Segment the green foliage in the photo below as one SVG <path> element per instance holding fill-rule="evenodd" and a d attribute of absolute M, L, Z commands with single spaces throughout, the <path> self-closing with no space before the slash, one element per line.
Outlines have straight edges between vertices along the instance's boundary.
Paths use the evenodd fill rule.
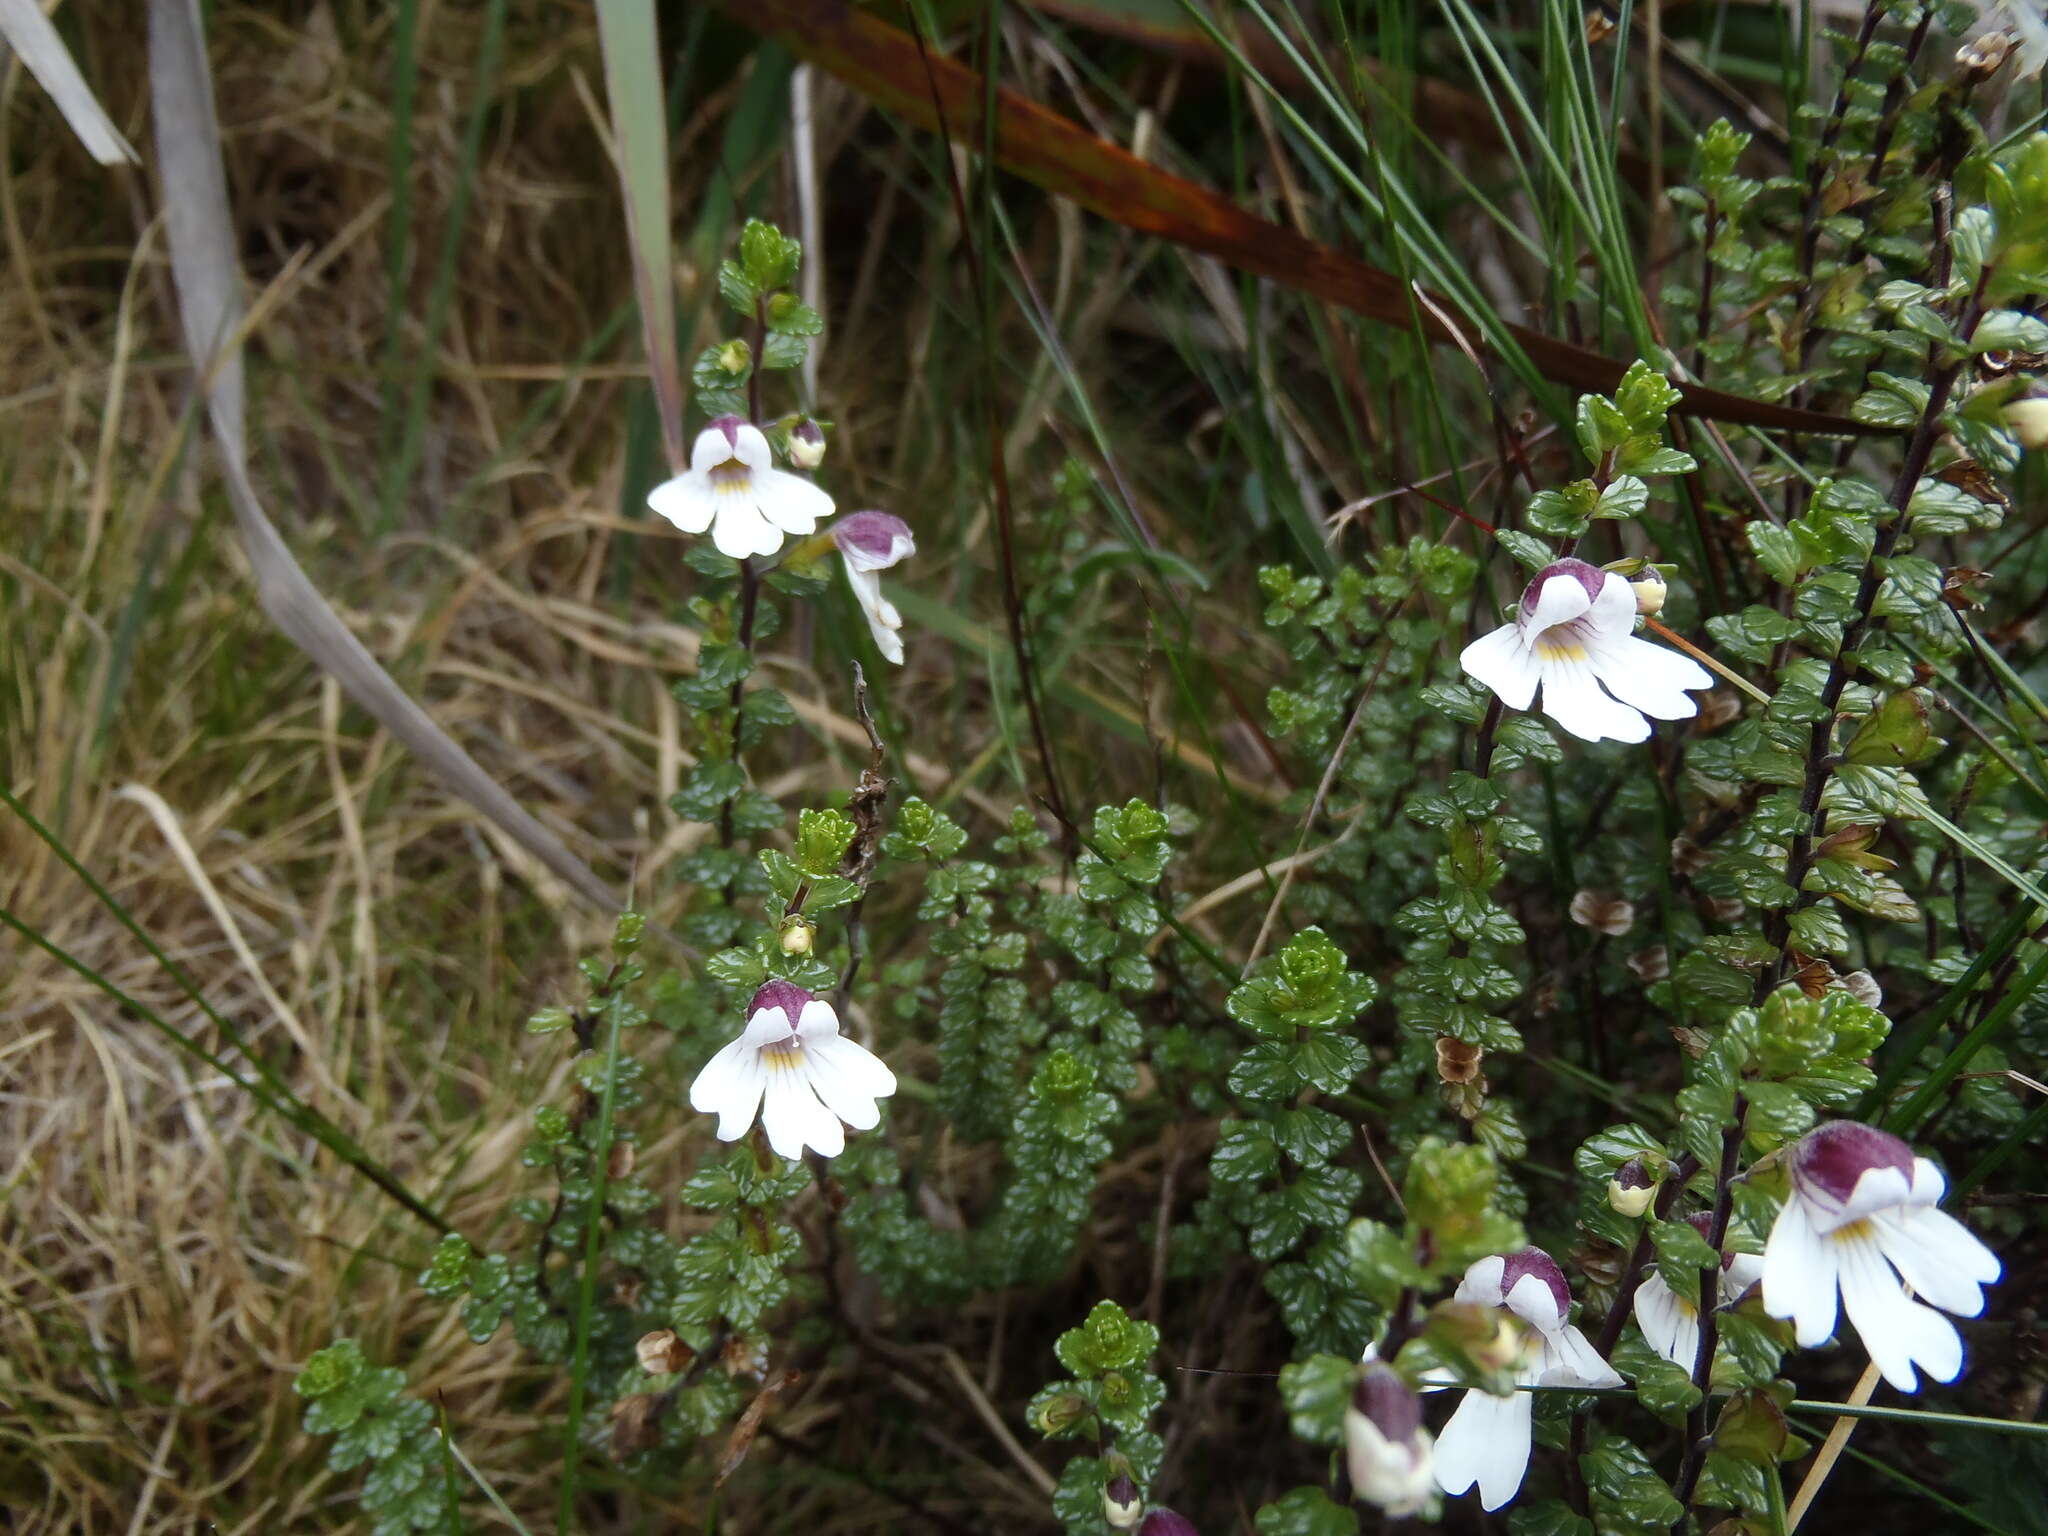
<path fill-rule="evenodd" d="M 327 1464 L 343 1474 L 367 1466 L 357 1495 L 375 1536 L 402 1536 L 406 1533 L 452 1536 L 467 1529 L 458 1505 L 460 1485 L 448 1461 L 429 1404 L 404 1394 L 405 1376 L 401 1369 L 370 1366 L 356 1340 L 343 1338 L 310 1356 L 293 1383 L 305 1403 L 301 1424 L 308 1434 L 332 1437 Z"/>
<path fill-rule="evenodd" d="M 1166 1399 L 1166 1385 L 1147 1367 L 1160 1339 L 1155 1326 L 1132 1319 L 1116 1302 L 1099 1301 L 1082 1325 L 1060 1335 L 1053 1352 L 1070 1377 L 1050 1382 L 1034 1396 L 1027 1413 L 1031 1423 L 1049 1439 L 1088 1439 L 1106 1454 L 1076 1457 L 1068 1462 L 1053 1500 L 1054 1512 L 1071 1536 L 1108 1536 L 1103 1503 L 1103 1487 L 1120 1472 L 1130 1477 L 1142 1494 L 1159 1469 L 1164 1442 L 1147 1427 Z"/>

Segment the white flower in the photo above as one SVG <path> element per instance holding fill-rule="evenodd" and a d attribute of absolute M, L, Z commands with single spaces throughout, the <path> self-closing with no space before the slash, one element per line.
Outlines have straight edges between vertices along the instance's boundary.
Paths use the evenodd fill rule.
<path fill-rule="evenodd" d="M 1637 605 L 1636 592 L 1625 578 L 1576 559 L 1564 559 L 1541 569 L 1522 594 L 1516 620 L 1470 644 L 1460 656 L 1460 666 L 1513 709 L 1528 710 L 1541 686 L 1543 711 L 1570 733 L 1586 740 L 1643 741 L 1650 733 L 1648 717 L 1671 720 L 1694 717 L 1698 707 L 1685 690 L 1711 688 L 1714 678 L 1693 660 L 1633 636 Z"/>
<path fill-rule="evenodd" d="M 689 1102 L 696 1110 L 719 1115 L 718 1138 L 730 1142 L 746 1134 L 758 1111 L 772 1149 L 783 1158 L 798 1159 L 807 1146 L 829 1157 L 844 1151 L 842 1121 L 857 1129 L 871 1129 L 880 1122 L 878 1101 L 895 1093 L 896 1080 L 886 1065 L 862 1046 L 839 1033 L 839 1022 L 832 1006 L 790 982 L 775 979 L 759 988 L 751 1001 L 746 1031 L 715 1054 L 692 1083 Z"/>
<path fill-rule="evenodd" d="M 900 631 L 904 620 L 897 608 L 882 595 L 878 572 L 893 566 L 916 552 L 914 537 L 905 521 L 885 512 L 870 510 L 853 513 L 835 524 L 831 533 L 841 555 L 849 585 L 866 618 L 878 649 L 888 661 L 901 665 L 905 657 Z"/>
<path fill-rule="evenodd" d="M 1532 1247 L 1514 1254 L 1484 1258 L 1468 1268 L 1454 1299 L 1504 1309 L 1529 1325 L 1516 1369 L 1517 1386 L 1620 1387 L 1623 1381 L 1568 1319 L 1570 1297 L 1562 1271 L 1546 1252 Z M 1436 1481 L 1447 1493 L 1461 1494 L 1477 1485 L 1483 1508 L 1492 1512 L 1509 1502 L 1519 1490 L 1525 1476 L 1532 1446 L 1533 1397 L 1522 1390 L 1499 1396 L 1470 1388 L 1436 1440 Z"/>
<path fill-rule="evenodd" d="M 1369 1348 L 1367 1362 L 1343 1417 L 1347 1467 L 1355 1496 L 1375 1505 L 1397 1520 L 1415 1515 L 1427 1506 L 1436 1491 L 1431 1437 L 1423 1425 L 1420 1399 L 1395 1370 L 1373 1358 Z"/>
<path fill-rule="evenodd" d="M 1690 1372 L 1695 1367 L 1699 1341 L 1699 1310 L 1695 1302 L 1672 1289 L 1654 1269 L 1637 1288 L 1633 1303 L 1634 1316 L 1647 1342 L 1660 1356 Z M 1755 1255 L 1732 1253 L 1723 1256 L 1718 1284 L 1717 1307 L 1733 1305 L 1763 1278 L 1763 1261 Z M 1711 1217 L 1702 1214 L 1689 1218 L 1704 1238 L 1710 1235 Z"/>
<path fill-rule="evenodd" d="M 691 469 L 654 488 L 647 497 L 650 508 L 686 533 L 710 531 L 718 551 L 734 559 L 771 555 L 780 549 L 785 534 L 810 534 L 833 510 L 832 498 L 809 480 L 773 467 L 772 451 L 762 431 L 734 415 L 714 419 L 694 441 Z"/>
<path fill-rule="evenodd" d="M 1975 1317 L 1984 1307 L 1982 1288 L 2001 1277 L 2001 1261 L 1961 1223 L 1936 1208 L 1947 1187 L 1941 1171 L 1894 1135 L 1860 1124 L 1842 1121 L 1820 1125 L 1792 1147 L 1786 1157 L 1792 1188 L 1767 1241 L 1762 1274 L 1764 1307 L 1771 1316 L 1793 1320 L 1799 1346 L 1816 1347 L 1835 1331 L 1838 1295 L 1872 1360 L 1890 1384 L 1904 1393 L 1918 1390 L 1915 1366 L 1937 1382 L 1954 1381 L 1963 1366 L 1961 1337 L 1941 1311 Z M 1906 1296 L 1901 1280 L 1927 1304 Z"/>

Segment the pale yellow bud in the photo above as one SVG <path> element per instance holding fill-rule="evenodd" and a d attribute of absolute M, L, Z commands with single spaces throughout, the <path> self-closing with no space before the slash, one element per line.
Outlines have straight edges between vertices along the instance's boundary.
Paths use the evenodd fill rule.
<path fill-rule="evenodd" d="M 1648 567 L 1631 582 L 1636 601 L 1637 613 L 1647 617 L 1653 617 L 1662 611 L 1668 588 L 1663 576 L 1653 567 Z"/>
<path fill-rule="evenodd" d="M 815 926 L 800 917 L 792 919 L 783 927 L 779 936 L 780 948 L 784 954 L 792 956 L 808 955 L 814 946 Z"/>
<path fill-rule="evenodd" d="M 2029 451 L 2037 451 L 2048 447 L 2048 396 L 2015 401 L 2004 408 L 2004 418 L 2023 448 Z"/>
<path fill-rule="evenodd" d="M 1649 1207 L 1655 1195 L 1656 1182 L 1640 1158 L 1631 1158 L 1620 1166 L 1610 1181 L 1607 1192 L 1608 1203 L 1613 1210 L 1630 1219 L 1640 1218 Z"/>

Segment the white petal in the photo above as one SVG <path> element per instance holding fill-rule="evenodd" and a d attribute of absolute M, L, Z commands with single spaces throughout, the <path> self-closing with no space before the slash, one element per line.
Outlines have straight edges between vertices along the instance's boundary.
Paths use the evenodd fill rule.
<path fill-rule="evenodd" d="M 796 1034 L 808 1044 L 821 1039 L 836 1036 L 841 1032 L 837 1014 L 828 1001 L 814 997 L 802 1007 L 795 1029 Z"/>
<path fill-rule="evenodd" d="M 1506 1260 L 1504 1256 L 1494 1255 L 1475 1261 L 1466 1271 L 1455 1294 L 1454 1300 L 1486 1306 L 1500 1307 L 1506 1302 L 1503 1287 Z"/>
<path fill-rule="evenodd" d="M 1505 1303 L 1509 1310 L 1544 1334 L 1554 1334 L 1564 1325 L 1564 1313 L 1560 1311 L 1556 1296 L 1547 1282 L 1537 1274 L 1525 1272 L 1508 1292 Z"/>
<path fill-rule="evenodd" d="M 807 1074 L 810 1085 L 824 1105 L 840 1120 L 856 1129 L 870 1130 L 880 1123 L 879 1104 L 873 1095 L 862 1092 L 859 1080 L 832 1054 L 806 1049 Z M 835 1044 L 853 1044 L 835 1040 Z"/>
<path fill-rule="evenodd" d="M 1925 1157 L 1915 1157 L 1908 1202 L 1915 1205 L 1938 1205 L 1946 1193 L 1947 1187 L 1945 1176 L 1939 1166 Z"/>
<path fill-rule="evenodd" d="M 1724 1305 L 1735 1303 L 1762 1280 L 1764 1269 L 1762 1257 L 1755 1255 L 1738 1253 L 1731 1256 L 1722 1273 L 1720 1284 L 1721 1299 Z"/>
<path fill-rule="evenodd" d="M 806 1050 L 812 1057 L 828 1062 L 833 1070 L 860 1094 L 872 1099 L 891 1097 L 897 1091 L 897 1081 L 892 1071 L 882 1060 L 857 1042 L 845 1036 L 834 1036 L 807 1041 Z"/>
<path fill-rule="evenodd" d="M 722 430 L 716 427 L 705 427 L 692 443 L 691 470 L 701 476 L 711 468 L 728 461 L 734 456 L 733 445 Z"/>
<path fill-rule="evenodd" d="M 1587 613 L 1594 603 L 1579 579 L 1570 575 L 1556 575 L 1544 582 L 1532 610 L 1518 616 L 1518 626 L 1525 640 L 1531 640 L 1543 630 L 1579 618 Z"/>
<path fill-rule="evenodd" d="M 1542 660 L 1542 711 L 1570 733 L 1586 741 L 1615 740 L 1640 743 L 1651 733 L 1646 716 L 1609 696 L 1598 685 L 1588 661 L 1558 656 Z"/>
<path fill-rule="evenodd" d="M 793 1160 L 800 1158 L 806 1145 L 832 1157 L 844 1150 L 844 1134 L 839 1121 L 815 1095 L 805 1071 L 793 1066 L 769 1069 L 762 1122 L 772 1147 L 779 1156 Z"/>
<path fill-rule="evenodd" d="M 780 1044 L 788 1040 L 794 1028 L 784 1007 L 778 1005 L 759 1009 L 750 1016 L 742 1040 L 757 1049 L 763 1046 Z"/>
<path fill-rule="evenodd" d="M 693 1109 L 719 1115 L 718 1139 L 731 1142 L 746 1133 L 762 1100 L 766 1075 L 757 1050 L 743 1038 L 730 1042 L 714 1055 L 693 1081 L 689 1096 Z"/>
<path fill-rule="evenodd" d="M 736 496 L 725 496 L 719 501 L 713 533 L 714 543 L 721 553 L 735 560 L 773 554 L 781 547 L 782 535 L 766 520 L 752 503 Z"/>
<path fill-rule="evenodd" d="M 1596 1388 L 1617 1388 L 1624 1385 L 1623 1379 L 1598 1353 L 1578 1327 L 1567 1325 L 1544 1339 L 1541 1375 L 1536 1385 Z"/>
<path fill-rule="evenodd" d="M 1483 1508 L 1492 1512 L 1509 1502 L 1519 1490 L 1525 1477 L 1531 1449 L 1533 1398 L 1523 1391 L 1500 1398 L 1475 1389 L 1468 1390 L 1436 1441 L 1435 1473 L 1438 1483 L 1447 1493 L 1460 1494 L 1477 1485 Z"/>
<path fill-rule="evenodd" d="M 1894 1167 L 1871 1167 L 1861 1173 L 1847 1201 L 1815 1225 L 1824 1233 L 1860 1220 L 1877 1212 L 1908 1204 L 1912 1201 L 1913 1177 L 1908 1172 Z"/>
<path fill-rule="evenodd" d="M 807 535 L 815 531 L 819 519 L 832 516 L 835 504 L 829 494 L 807 479 L 788 472 L 767 468 L 754 471 L 753 479 L 757 510 L 770 524 L 786 533 Z"/>
<path fill-rule="evenodd" d="M 1763 1299 L 1766 1312 L 1773 1317 L 1794 1320 L 1797 1342 L 1803 1347 L 1812 1348 L 1826 1341 L 1834 1331 L 1837 1314 L 1837 1275 L 1834 1248 L 1815 1232 L 1801 1199 L 1796 1193 L 1783 1205 L 1770 1233 L 1764 1257 Z"/>
<path fill-rule="evenodd" d="M 750 423 L 741 422 L 735 429 L 735 435 L 729 455 L 756 472 L 756 481 L 760 478 L 759 472 L 773 470 L 773 454 L 767 439 L 760 429 Z"/>
<path fill-rule="evenodd" d="M 648 493 L 647 502 L 649 508 L 682 531 L 699 535 L 711 527 L 718 505 L 703 474 L 693 470 L 663 482 Z"/>
<path fill-rule="evenodd" d="M 1659 1274 L 1652 1273 L 1637 1288 L 1634 1304 L 1634 1315 L 1646 1341 L 1663 1358 L 1690 1371 L 1695 1366 L 1698 1338 L 1698 1315 L 1696 1310 L 1671 1290 Z"/>
<path fill-rule="evenodd" d="M 1535 658 L 1522 643 L 1516 626 L 1510 623 L 1469 644 L 1459 657 L 1461 669 L 1498 695 L 1504 704 L 1518 710 L 1527 710 L 1533 698 L 1541 675 Z"/>
<path fill-rule="evenodd" d="M 1604 641 L 1632 634 L 1637 611 L 1636 593 L 1628 579 L 1614 572 L 1607 572 L 1601 590 L 1592 600 L 1587 617 L 1595 636 Z"/>
<path fill-rule="evenodd" d="M 896 632 L 903 622 L 895 607 L 882 596 L 879 577 L 873 569 L 858 567 L 849 558 L 844 565 L 850 588 L 867 621 L 875 644 L 887 660 L 899 665 L 903 662 L 902 638 Z"/>
<path fill-rule="evenodd" d="M 1932 1305 L 1960 1316 L 1978 1316 L 1985 1304 L 1981 1287 L 1997 1280 L 2003 1269 L 1997 1256 L 1963 1224 L 1948 1214 L 1926 1207 L 1909 1207 L 1880 1213 L 1870 1218 L 1881 1250 L 1914 1292 Z"/>
<path fill-rule="evenodd" d="M 1847 1313 L 1870 1356 L 1890 1384 L 1904 1393 L 1918 1390 L 1915 1365 L 1939 1382 L 1953 1381 L 1962 1371 L 1962 1345 L 1955 1328 L 1940 1313 L 1907 1298 L 1871 1235 L 1860 1233 L 1833 1239 L 1840 1266 L 1842 1299 Z"/>
<path fill-rule="evenodd" d="M 1699 707 L 1686 689 L 1710 689 L 1714 679 L 1702 666 L 1675 651 L 1626 635 L 1602 642 L 1593 655 L 1594 671 L 1605 688 L 1621 701 L 1659 719 L 1673 720 L 1693 718 Z"/>

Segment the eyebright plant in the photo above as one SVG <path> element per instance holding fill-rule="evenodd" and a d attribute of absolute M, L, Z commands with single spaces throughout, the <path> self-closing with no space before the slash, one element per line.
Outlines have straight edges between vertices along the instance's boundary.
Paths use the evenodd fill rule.
<path fill-rule="evenodd" d="M 742 329 L 696 359 L 704 431 L 650 505 L 692 534 L 694 671 L 675 686 L 689 763 L 669 807 L 693 840 L 675 868 L 681 963 L 629 912 L 569 997 L 530 1022 L 563 1088 L 537 1108 L 506 1230 L 445 1238 L 421 1280 L 481 1342 L 509 1321 L 527 1357 L 568 1377 L 564 1478 L 600 1449 L 652 1487 L 715 1487 L 693 1447 L 715 1435 L 731 1478 L 807 1373 L 858 1383 L 861 1412 L 987 1425 L 1067 1532 L 1182 1535 L 1251 1503 L 1262 1536 L 1338 1536 L 1373 1518 L 1468 1521 L 1466 1499 L 1528 1533 L 1778 1528 L 1812 1399 L 1851 1391 L 1832 1361 L 1864 1359 L 1901 1394 L 1964 1379 L 2021 1229 L 2008 1211 L 1944 1212 L 2027 1146 L 2003 1062 L 2048 1050 L 2036 831 L 2048 784 L 2024 711 L 1966 716 L 1965 675 L 2023 701 L 2027 682 L 1987 661 L 1961 552 L 1999 528 L 2048 336 L 2048 134 L 1994 142 L 1969 130 L 1969 78 L 1929 81 L 1928 10 L 1874 6 L 1840 101 L 1802 136 L 1798 173 L 1748 175 L 1744 135 L 1716 124 L 1672 202 L 1690 243 L 1672 268 L 1670 349 L 1579 400 L 1548 451 L 1521 452 L 1489 524 L 1468 514 L 1434 538 L 1393 522 L 1319 569 L 1257 572 L 1277 682 L 1241 723 L 1273 780 L 1225 826 L 1174 798 L 1163 739 L 1154 783 L 1069 813 L 1043 760 L 1044 793 L 1013 809 L 975 781 L 909 794 L 853 651 L 905 661 L 905 622 L 879 581 L 917 551 L 908 523 L 878 510 L 830 519 L 821 423 L 763 414 L 763 373 L 792 369 L 824 322 L 794 296 L 797 244 L 753 221 L 719 284 Z M 760 776 L 799 714 L 761 665 L 790 613 L 830 613 L 819 561 L 837 552 L 861 620 L 811 659 L 859 724 L 793 819 Z M 1701 380 L 1871 428 L 1702 441 L 1678 382 Z M 1070 531 L 1098 488 L 1076 460 L 1049 490 L 1038 619 L 1075 612 L 1087 589 Z M 340 1354 L 306 1375 L 325 1430 L 420 1417 Z M 990 685 L 1014 719 L 1035 717 L 1022 648 Z M 1244 887 L 1201 879 L 1231 837 L 1250 845 Z M 936 1318 L 985 1328 L 986 1359 L 965 1361 Z"/>

